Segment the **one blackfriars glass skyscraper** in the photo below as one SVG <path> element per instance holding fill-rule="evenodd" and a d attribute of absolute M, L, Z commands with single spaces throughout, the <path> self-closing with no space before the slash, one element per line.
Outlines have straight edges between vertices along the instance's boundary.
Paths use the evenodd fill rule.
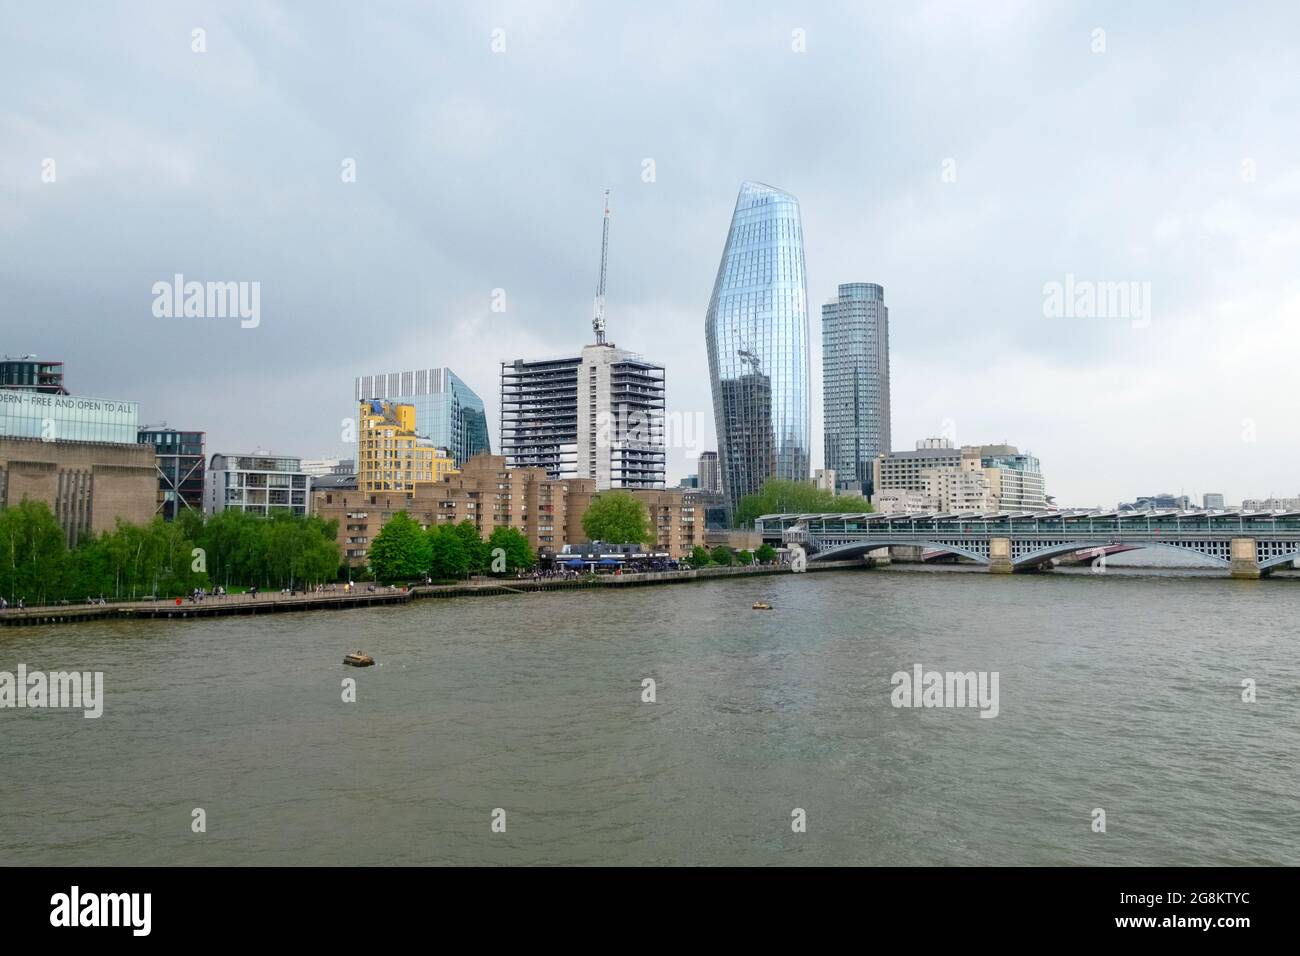
<path fill-rule="evenodd" d="M 872 463 L 879 454 L 891 451 L 888 314 L 882 286 L 869 283 L 849 283 L 838 286 L 838 298 L 822 306 L 822 353 L 825 468 L 835 470 L 837 489 L 860 491 L 869 498 L 872 494 Z"/>
<path fill-rule="evenodd" d="M 722 485 L 729 508 L 733 511 L 745 495 L 758 492 L 768 478 L 807 480 L 810 466 L 810 431 L 808 325 L 803 238 L 798 200 L 789 193 L 761 183 L 744 182 L 739 193 L 706 318 L 706 332 Z"/>

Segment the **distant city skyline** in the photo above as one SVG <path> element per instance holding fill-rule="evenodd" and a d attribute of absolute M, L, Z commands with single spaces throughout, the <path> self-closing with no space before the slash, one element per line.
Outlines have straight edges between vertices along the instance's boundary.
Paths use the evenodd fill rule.
<path fill-rule="evenodd" d="M 1166 488 L 1198 497 L 1207 488 L 1232 502 L 1300 492 L 1300 446 L 1288 360 L 1296 328 L 1300 133 L 1291 122 L 1291 73 L 1300 9 L 1278 3 L 1248 17 L 1228 7 L 1181 10 L 1176 23 L 1158 9 L 937 2 L 879 10 L 845 2 L 798 12 L 762 2 L 737 12 L 682 4 L 542 12 L 527 4 L 380 12 L 362 37 L 349 20 L 315 10 L 235 5 L 204 11 L 205 53 L 191 50 L 192 13 L 177 7 L 4 8 L 6 104 L 0 110 L 0 273 L 7 295 L 0 350 L 65 362 L 69 392 L 140 403 L 140 422 L 208 432 L 209 449 L 271 448 L 284 455 L 345 456 L 334 399 L 360 369 L 451 367 L 484 399 L 491 430 L 497 429 L 499 361 L 574 354 L 589 336 L 599 190 L 614 190 L 606 313 L 612 339 L 658 355 L 671 383 L 668 409 L 703 426 L 667 449 L 667 484 L 693 471 L 699 452 L 717 447 L 701 327 L 737 182 L 775 182 L 801 199 L 810 303 L 830 300 L 839 284 L 861 278 L 883 285 L 899 322 L 892 331 L 893 445 L 948 432 L 960 443 L 1013 439 L 1040 458 L 1057 501 L 1107 505 Z M 260 321 L 154 316 L 152 286 L 180 274 L 199 282 L 260 282 Z M 819 309 L 811 310 L 811 462 L 823 462 Z M 1094 297 L 1053 306 L 1056 288 Z M 490 47 L 496 29 L 505 30 L 505 51 Z"/>

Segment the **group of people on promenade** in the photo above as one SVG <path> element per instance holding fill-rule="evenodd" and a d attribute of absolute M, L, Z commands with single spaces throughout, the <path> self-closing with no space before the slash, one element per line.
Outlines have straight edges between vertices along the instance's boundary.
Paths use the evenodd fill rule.
<path fill-rule="evenodd" d="M 544 580 L 577 580 L 582 573 L 574 569 L 560 568 L 543 570 L 535 569 L 530 572 L 521 573 L 516 579 L 539 581 Z"/>
<path fill-rule="evenodd" d="M 281 588 L 278 595 L 288 597 L 334 594 L 350 595 L 358 589 L 358 582 L 318 583 L 309 588 L 293 586 Z M 538 569 L 518 572 L 516 580 L 575 580 L 582 576 L 582 572 L 565 567 L 546 570 Z M 191 589 L 186 596 L 191 604 L 198 604 L 210 599 L 224 599 L 230 596 L 226 588 L 219 585 L 209 589 L 198 587 Z M 431 577 L 425 576 L 423 582 L 413 582 L 400 589 L 396 584 L 386 585 L 367 581 L 364 586 L 369 594 L 384 591 L 408 590 L 423 584 L 427 586 L 433 583 Z M 0 596 L 0 612 L 9 609 L 26 610 L 25 597 L 18 597 L 12 605 L 4 598 Z M 97 597 L 87 596 L 84 604 L 91 606 L 108 604 L 106 597 L 102 594 Z M 250 585 L 244 595 L 247 600 L 257 600 L 260 592 L 256 585 Z M 157 600 L 151 594 L 145 600 Z M 64 600 L 56 603 L 66 605 L 68 601 Z"/>
<path fill-rule="evenodd" d="M 279 595 L 289 597 L 334 594 L 350 595 L 358 588 L 356 583 L 350 581 L 315 584 L 309 588 L 300 586 L 280 588 Z M 198 604 L 210 599 L 224 599 L 230 596 L 226 588 L 219 585 L 211 588 L 193 587 L 186 596 L 190 604 Z M 0 597 L 0 611 L 12 610 L 26 610 L 25 597 L 17 597 L 12 604 L 5 597 Z M 85 602 L 86 606 L 108 605 L 108 599 L 102 594 L 97 597 L 86 595 Z M 256 600 L 260 592 L 256 585 L 251 585 L 245 592 L 246 600 Z M 396 591 L 396 587 L 378 586 L 370 584 L 367 590 L 374 592 L 381 589 Z M 51 603 L 64 607 L 70 603 L 65 599 Z M 157 600 L 155 596 L 149 595 L 143 599 L 149 601 Z M 176 598 L 178 604 L 182 598 Z"/>
<path fill-rule="evenodd" d="M 286 597 L 306 596 L 310 594 L 318 595 L 338 592 L 351 593 L 355 586 L 352 582 L 341 583 L 317 584 L 309 589 L 301 586 L 287 586 L 280 589 L 279 594 Z M 212 589 L 196 588 L 189 593 L 190 603 L 199 603 L 209 597 L 221 599 L 228 597 L 228 591 L 221 585 Z M 252 585 L 245 591 L 245 597 L 250 600 L 256 600 L 261 592 L 256 585 Z"/>

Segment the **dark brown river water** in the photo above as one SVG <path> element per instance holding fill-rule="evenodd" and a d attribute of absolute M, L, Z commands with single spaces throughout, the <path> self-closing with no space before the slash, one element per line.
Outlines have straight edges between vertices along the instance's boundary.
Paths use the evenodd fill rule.
<path fill-rule="evenodd" d="M 421 602 L 402 608 L 244 618 L 0 630 L 0 669 L 104 671 L 105 713 L 95 721 L 73 711 L 0 709 L 0 864 L 1300 864 L 1300 653 L 1300 580 L 1240 582 L 1194 573 L 1127 572 L 1005 576 L 966 571 L 893 568 L 634 589 Z M 891 706 L 891 675 L 920 663 L 926 670 L 999 672 L 999 715 L 989 720 L 970 708 L 905 709 Z M 340 657 L 358 647 L 381 662 L 366 671 L 342 667 Z M 357 701 L 342 702 L 341 680 L 357 680 Z M 1242 702 L 1242 679 L 1256 680 L 1257 702 Z M 206 811 L 206 833 L 190 829 L 194 807 Z M 656 681 L 656 703 L 642 703 L 643 679 Z M 793 809 L 806 812 L 807 832 L 792 832 Z M 1093 808 L 1105 809 L 1106 833 L 1092 830 Z M 491 832 L 495 808 L 505 810 L 506 832 Z M 749 609 L 758 598 L 776 605 L 770 613 Z"/>

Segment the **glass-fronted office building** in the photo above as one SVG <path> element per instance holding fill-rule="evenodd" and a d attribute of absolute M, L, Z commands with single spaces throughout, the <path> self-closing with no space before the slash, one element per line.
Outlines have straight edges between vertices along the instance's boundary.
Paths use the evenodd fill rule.
<path fill-rule="evenodd" d="M 65 441 L 136 444 L 138 435 L 138 403 L 113 401 L 81 396 L 70 396 L 20 389 L 0 389 L 0 436 L 30 438 L 52 441 Z"/>
<path fill-rule="evenodd" d="M 492 453 L 484 404 L 479 396 L 448 368 L 433 368 L 403 372 L 356 377 L 350 415 L 355 416 L 359 402 L 374 400 L 413 405 L 416 410 L 416 432 L 436 446 L 448 449 L 458 469 L 475 455 Z"/>
<path fill-rule="evenodd" d="M 706 333 L 722 486 L 730 510 L 746 495 L 757 492 L 768 478 L 806 480 L 810 469 L 810 429 L 808 327 L 804 253 L 799 204 L 795 196 L 770 186 L 748 181 L 741 185 L 706 317 Z"/>
<path fill-rule="evenodd" d="M 869 499 L 873 493 L 872 474 L 874 459 L 891 450 L 888 315 L 882 286 L 870 283 L 849 283 L 838 286 L 838 298 L 822 306 L 822 361 L 824 432 L 824 468 L 835 470 L 837 490 L 861 491 Z"/>

